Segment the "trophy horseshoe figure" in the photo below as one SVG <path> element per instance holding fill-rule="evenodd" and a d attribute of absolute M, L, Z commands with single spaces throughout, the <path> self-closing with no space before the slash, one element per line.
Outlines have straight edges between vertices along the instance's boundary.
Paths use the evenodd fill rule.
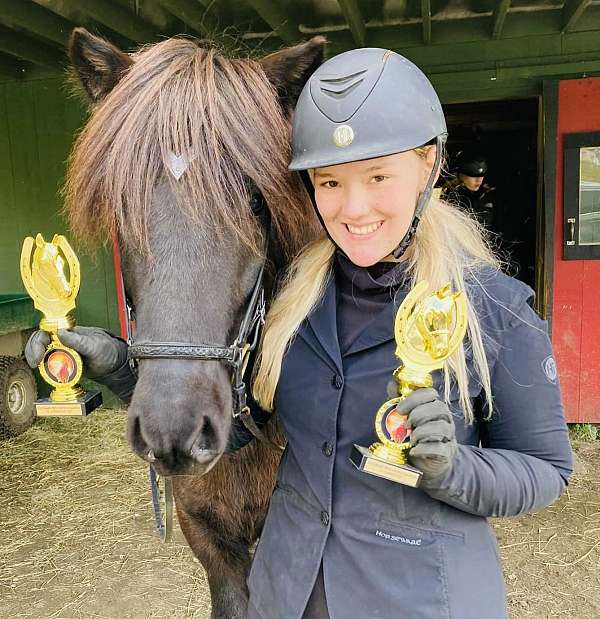
<path fill-rule="evenodd" d="M 402 362 L 393 374 L 398 390 L 398 396 L 387 400 L 378 410 L 375 417 L 375 431 L 379 440 L 368 448 L 357 445 L 353 447 L 351 460 L 359 470 L 400 483 L 415 487 L 419 484 L 422 474 L 418 469 L 407 464 L 407 453 L 410 448 L 410 432 L 406 425 L 408 416 L 397 411 L 397 405 L 416 389 L 433 386 L 431 372 L 443 368 L 446 361 L 460 346 L 467 329 L 467 311 L 466 300 L 463 292 L 451 293 L 449 283 L 431 295 L 425 296 L 430 285 L 425 281 L 420 281 L 410 292 L 401 305 L 396 315 L 394 329 L 396 344 L 396 355 Z"/>
<path fill-rule="evenodd" d="M 57 336 L 58 329 L 69 329 L 76 324 L 72 313 L 75 308 L 75 300 L 80 288 L 80 266 L 77 257 L 64 236 L 55 234 L 51 242 L 46 242 L 39 232 L 35 238 L 27 237 L 23 244 L 20 263 L 21 276 L 26 290 L 33 300 L 35 308 L 41 311 L 44 315 L 39 325 L 40 329 L 49 333 L 51 341 L 41 362 L 38 367 L 43 378 L 53 388 L 49 398 L 41 399 L 35 403 L 38 416 L 86 416 L 102 403 L 102 396 L 100 391 L 85 392 L 79 385 L 83 368 L 81 357 L 76 351 L 62 344 Z"/>

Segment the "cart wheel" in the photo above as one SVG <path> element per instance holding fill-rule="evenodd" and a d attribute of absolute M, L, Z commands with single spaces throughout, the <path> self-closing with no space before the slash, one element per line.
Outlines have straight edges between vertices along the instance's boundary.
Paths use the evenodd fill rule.
<path fill-rule="evenodd" d="M 35 401 L 37 397 L 37 388 L 35 379 L 32 371 L 26 363 L 20 358 L 7 356 L 0 356 L 0 440 L 16 436 L 26 431 L 32 424 L 35 418 Z"/>

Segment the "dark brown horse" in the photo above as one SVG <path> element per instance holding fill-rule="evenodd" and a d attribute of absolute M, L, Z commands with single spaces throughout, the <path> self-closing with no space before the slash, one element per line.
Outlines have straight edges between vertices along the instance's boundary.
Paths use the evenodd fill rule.
<path fill-rule="evenodd" d="M 288 172 L 290 110 L 309 75 L 322 60 L 324 40 L 320 37 L 257 60 L 229 58 L 187 39 L 170 39 L 128 55 L 80 28 L 73 33 L 70 52 L 74 73 L 92 102 L 92 114 L 76 142 L 70 159 L 66 190 L 66 204 L 72 228 L 81 239 L 118 237 L 126 286 L 136 307 L 136 338 L 149 341 L 192 342 L 226 346 L 232 342 L 260 267 L 264 261 L 264 227 L 249 207 L 254 194 L 261 193 L 269 208 L 273 236 L 287 261 L 317 232 L 312 209 L 298 178 Z M 274 482 L 279 455 L 257 440 L 233 455 L 224 454 L 231 428 L 231 378 L 227 366 L 214 361 L 155 359 L 140 361 L 138 382 L 128 412 L 128 439 L 134 451 L 144 459 L 156 459 L 156 467 L 164 474 L 172 474 L 179 523 L 191 548 L 207 571 L 215 617 L 231 619 L 246 616 L 246 578 L 250 563 L 249 549 L 260 533 Z"/>

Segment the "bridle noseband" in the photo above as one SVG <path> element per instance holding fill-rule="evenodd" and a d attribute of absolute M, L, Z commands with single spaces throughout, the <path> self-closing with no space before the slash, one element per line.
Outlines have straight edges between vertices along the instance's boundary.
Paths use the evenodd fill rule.
<path fill-rule="evenodd" d="M 133 306 L 125 294 L 129 317 L 127 321 L 128 355 L 131 364 L 135 364 L 138 359 L 174 359 L 216 361 L 225 362 L 232 370 L 232 415 L 234 419 L 241 419 L 245 426 L 255 437 L 278 450 L 283 449 L 265 436 L 256 424 L 251 414 L 247 399 L 247 388 L 244 378 L 251 352 L 256 348 L 260 335 L 261 328 L 265 321 L 266 307 L 264 289 L 264 273 L 271 237 L 271 227 L 270 216 L 263 196 L 259 194 L 254 197 L 251 205 L 253 213 L 264 221 L 265 236 L 264 251 L 265 260 L 260 268 L 235 340 L 231 345 L 226 347 L 209 344 L 191 344 L 180 342 L 162 342 L 144 341 L 134 342 L 131 326 L 134 315 Z"/>

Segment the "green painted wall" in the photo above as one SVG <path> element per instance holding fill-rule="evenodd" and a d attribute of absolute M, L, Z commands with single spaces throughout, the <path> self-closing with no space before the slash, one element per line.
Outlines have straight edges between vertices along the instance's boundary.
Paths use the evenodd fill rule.
<path fill-rule="evenodd" d="M 48 241 L 54 233 L 63 233 L 69 238 L 68 226 L 59 213 L 62 206 L 59 193 L 65 171 L 65 163 L 75 134 L 85 119 L 85 111 L 76 99 L 71 96 L 62 76 L 28 81 L 5 81 L 0 83 L 0 294 L 24 291 L 19 272 L 19 259 L 23 238 L 41 232 Z M 85 254 L 73 243 L 81 264 L 82 285 L 77 304 L 76 316 L 78 324 L 102 326 L 118 334 L 119 327 L 112 259 L 111 253 L 101 249 L 92 256 Z"/>

